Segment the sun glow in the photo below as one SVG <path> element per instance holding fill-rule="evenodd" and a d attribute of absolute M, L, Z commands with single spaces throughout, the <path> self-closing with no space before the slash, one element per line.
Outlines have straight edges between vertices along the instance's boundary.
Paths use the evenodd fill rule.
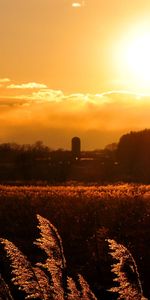
<path fill-rule="evenodd" d="M 137 90 L 145 91 L 145 92 L 149 91 L 150 93 L 150 29 L 148 30 L 143 30 L 143 27 L 141 31 L 141 29 L 137 29 L 137 31 L 132 33 L 127 36 L 127 38 L 122 41 L 119 46 L 119 51 L 117 51 L 118 56 L 117 61 L 122 78 L 127 81 L 130 82 L 130 86 Z"/>
<path fill-rule="evenodd" d="M 127 59 L 128 66 L 131 72 L 141 80 L 147 81 L 150 82 L 150 33 L 147 33 L 142 36 L 139 37 L 132 41 L 130 45 L 128 46 L 126 55 L 127 55 L 126 59 Z"/>

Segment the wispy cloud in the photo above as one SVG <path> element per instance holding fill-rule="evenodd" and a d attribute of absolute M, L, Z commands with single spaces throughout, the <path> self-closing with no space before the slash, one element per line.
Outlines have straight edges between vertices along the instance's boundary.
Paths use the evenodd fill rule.
<path fill-rule="evenodd" d="M 8 78 L 0 78 L 0 83 L 6 83 L 12 81 Z"/>
<path fill-rule="evenodd" d="M 64 96 L 63 92 L 60 90 L 54 90 L 46 88 L 45 89 L 41 88 L 43 89 L 39 89 L 39 91 L 31 93 L 32 94 L 24 95 L 20 95 L 19 98 L 22 99 L 32 100 L 36 102 L 37 101 L 42 103 L 43 101 L 44 103 L 48 101 L 58 102 L 63 100 Z"/>
<path fill-rule="evenodd" d="M 85 1 L 79 1 L 81 2 L 76 1 L 78 2 L 73 2 L 72 5 L 73 8 L 80 8 L 85 6 Z"/>
<path fill-rule="evenodd" d="M 11 81 L 9 78 L 0 78 L 0 87 L 1 87 Z"/>
<path fill-rule="evenodd" d="M 7 86 L 8 89 L 46 89 L 47 87 L 47 85 L 39 83 L 34 82 L 30 82 L 28 83 L 16 84 L 12 84 Z"/>

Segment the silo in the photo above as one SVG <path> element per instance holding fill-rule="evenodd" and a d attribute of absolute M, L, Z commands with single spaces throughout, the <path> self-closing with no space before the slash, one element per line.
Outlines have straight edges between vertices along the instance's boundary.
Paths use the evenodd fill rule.
<path fill-rule="evenodd" d="M 80 158 L 81 146 L 80 138 L 78 137 L 73 137 L 72 140 L 72 154 L 74 159 L 78 160 Z"/>

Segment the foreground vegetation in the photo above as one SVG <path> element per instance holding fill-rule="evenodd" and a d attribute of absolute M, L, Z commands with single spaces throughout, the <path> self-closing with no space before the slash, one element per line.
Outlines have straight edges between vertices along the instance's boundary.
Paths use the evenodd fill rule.
<path fill-rule="evenodd" d="M 97 299 L 90 289 L 88 284 L 85 280 L 82 275 L 78 274 L 78 279 L 75 280 L 67 275 L 67 266 L 62 244 L 62 241 L 56 228 L 46 219 L 37 214 L 37 218 L 39 223 L 38 227 L 40 232 L 40 237 L 36 240 L 34 244 L 44 251 L 45 255 L 42 259 L 33 266 L 19 249 L 11 242 L 6 239 L 0 239 L 1 244 L 3 245 L 9 259 L 10 259 L 14 285 L 19 286 L 20 290 L 24 292 L 25 296 L 25 299 L 34 299 L 47 300 L 51 299 L 64 300 L 69 300 L 73 299 L 80 300 L 95 300 Z M 112 240 L 109 239 L 108 242 L 112 257 L 117 261 L 112 266 L 112 271 L 116 276 L 114 280 L 119 284 L 109 290 L 118 294 L 118 299 L 139 300 L 147 300 L 143 295 L 142 285 L 141 284 L 137 267 L 134 259 L 128 249 Z M 9 288 L 1 276 L 0 289 L 0 295 L 4 299 L 14 300 L 13 299 Z M 131 272 L 134 277 L 134 280 L 128 277 Z"/>
<path fill-rule="evenodd" d="M 1 258 L 0 265 L 4 280 L 9 286 L 12 294 L 18 299 L 23 299 L 23 295 L 11 284 L 11 267 L 4 250 L 4 241 L 9 240 L 26 255 L 33 265 L 42 257 L 39 249 L 33 244 L 39 233 L 39 229 L 37 229 L 37 219 L 36 215 L 39 214 L 52 222 L 57 227 L 63 242 L 63 246 L 68 268 L 67 267 L 68 276 L 76 282 L 77 274 L 81 274 L 82 279 L 89 284 L 97 299 L 117 299 L 119 295 L 108 291 L 114 286 L 113 281 L 114 277 L 111 272 L 111 266 L 114 262 L 115 256 L 111 257 L 109 248 L 116 247 L 121 244 L 124 255 L 131 253 L 137 264 L 145 296 L 150 297 L 149 284 L 149 277 L 150 263 L 149 252 L 150 230 L 150 186 L 138 185 L 110 185 L 100 187 L 96 186 L 90 187 L 9 187 L 0 186 L 0 237 L 2 238 L 1 249 Z M 124 269 L 120 269 L 128 274 L 128 281 L 131 282 L 135 281 L 135 272 L 133 272 L 133 266 L 129 267 L 125 260 Z M 126 297 L 121 299 L 135 299 Z M 109 246 L 107 240 L 110 239 Z M 140 298 L 142 294 L 140 290 Z"/>

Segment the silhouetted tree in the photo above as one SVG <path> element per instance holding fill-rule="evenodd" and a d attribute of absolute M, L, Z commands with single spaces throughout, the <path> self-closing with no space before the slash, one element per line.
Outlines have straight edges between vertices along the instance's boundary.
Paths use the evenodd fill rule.
<path fill-rule="evenodd" d="M 124 177 L 124 179 L 132 181 L 142 182 L 149 183 L 150 181 L 150 130 L 148 129 L 142 131 L 136 132 L 131 132 L 128 134 L 122 136 L 119 142 L 117 152 L 117 157 L 121 167 L 121 172 Z"/>

